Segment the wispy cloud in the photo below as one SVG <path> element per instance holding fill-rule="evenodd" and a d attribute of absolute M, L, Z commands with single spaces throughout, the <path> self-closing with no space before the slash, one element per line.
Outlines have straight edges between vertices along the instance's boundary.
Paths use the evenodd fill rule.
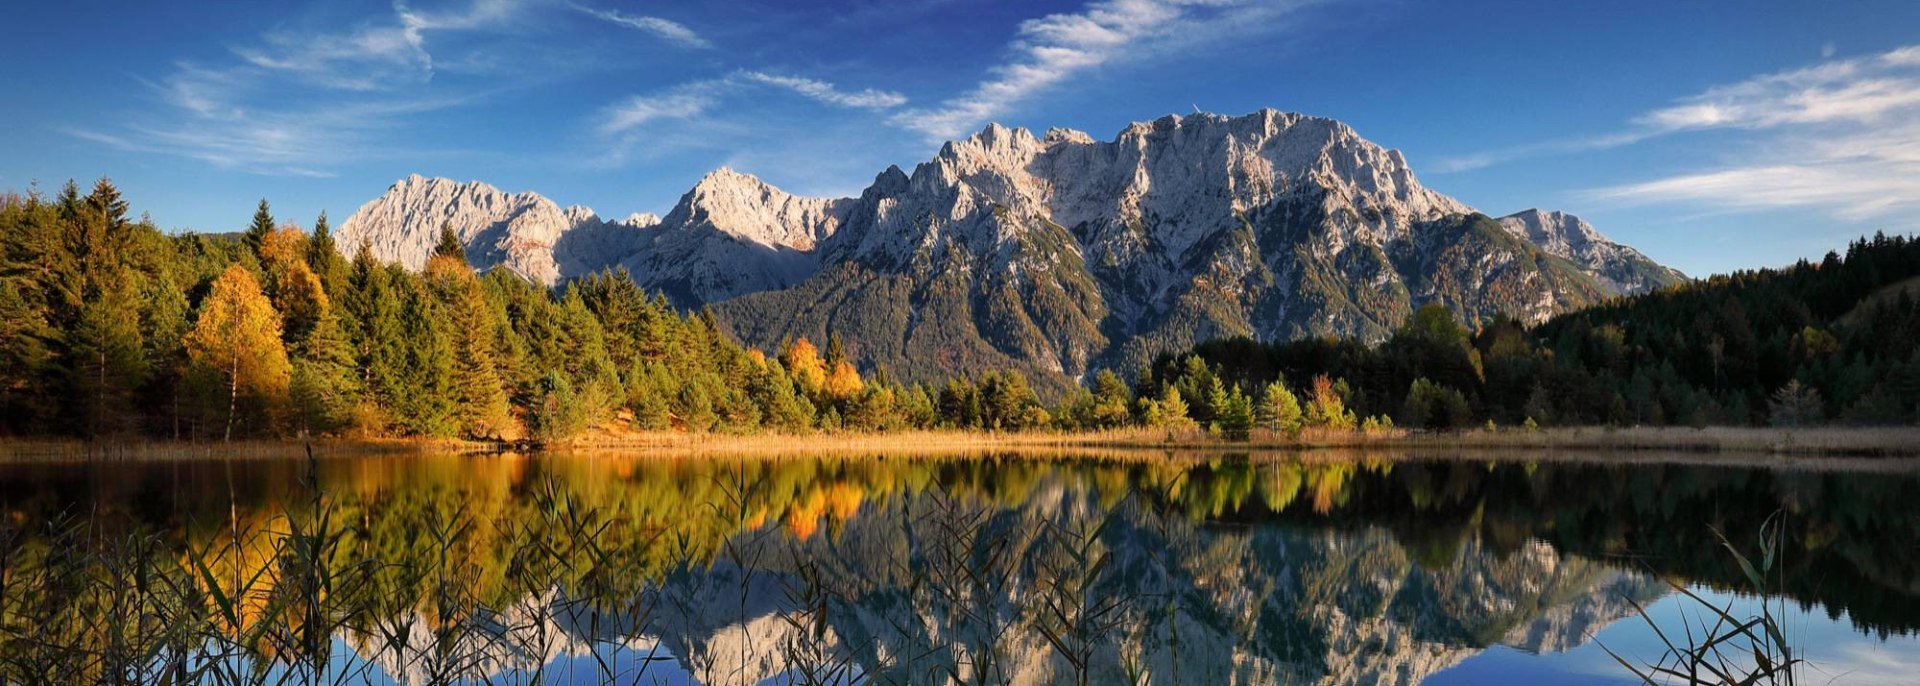
<path fill-rule="evenodd" d="M 75 139 L 128 151 L 178 156 L 251 173 L 313 177 L 332 176 L 327 167 L 383 147 L 378 137 L 413 115 L 469 103 L 476 95 L 431 95 L 422 87 L 434 79 L 435 64 L 427 44 L 431 35 L 490 28 L 505 24 L 518 9 L 517 0 L 474 0 L 454 7 L 426 10 L 396 1 L 391 13 L 343 30 L 277 30 L 230 49 L 235 59 L 225 63 L 176 62 L 164 76 L 142 82 L 164 107 L 127 118 L 110 127 L 68 127 L 57 130 Z"/>
<path fill-rule="evenodd" d="M 1854 59 L 1830 60 L 1808 67 L 1754 77 L 1740 82 L 1719 86 L 1634 117 L 1627 128 L 1607 134 L 1528 144 L 1440 160 L 1437 171 L 1464 171 L 1527 158 L 1624 146 L 1671 134 L 1717 129 L 1761 130 L 1839 124 L 1868 124 L 1912 117 L 1920 106 L 1920 46 L 1908 46 L 1875 56 Z"/>
<path fill-rule="evenodd" d="M 1587 191 L 1589 197 L 1624 203 L 1690 203 L 1735 210 L 1804 207 L 1828 208 L 1843 219 L 1860 220 L 1920 209 L 1920 46 L 1911 46 L 1869 57 L 1824 62 L 1810 67 L 1762 76 L 1713 89 L 1635 118 L 1641 139 L 1711 129 L 1736 129 L 1757 132 L 1758 138 L 1736 153 L 1736 161 L 1718 167 Z"/>
<path fill-rule="evenodd" d="M 908 100 L 899 93 L 874 89 L 844 90 L 832 83 L 816 79 L 748 70 L 740 70 L 719 78 L 694 81 L 646 94 L 632 96 L 609 107 L 599 116 L 595 129 L 602 139 L 606 152 L 598 162 L 601 166 L 617 166 L 626 162 L 632 148 L 645 137 L 660 137 L 659 125 L 667 122 L 695 120 L 717 110 L 726 98 L 736 98 L 751 87 L 768 86 L 783 89 L 823 104 L 850 109 L 885 110 L 903 105 Z"/>
<path fill-rule="evenodd" d="M 611 23 L 645 32 L 685 47 L 706 49 L 713 47 L 711 42 L 683 24 L 659 17 L 639 15 L 632 15 L 609 9 L 601 9 L 573 3 L 572 8 L 578 11 Z"/>
<path fill-rule="evenodd" d="M 802 77 L 777 75 L 756 71 L 741 71 L 734 75 L 741 80 L 785 88 L 822 103 L 846 107 L 881 110 L 901 106 L 907 102 L 906 96 L 896 92 L 871 89 L 849 92 L 840 90 L 833 83 Z"/>
<path fill-rule="evenodd" d="M 725 82 L 716 80 L 693 82 L 651 94 L 633 96 L 607 110 L 597 128 L 602 135 L 611 136 L 626 134 L 644 125 L 663 120 L 692 118 L 703 114 L 715 104 Z"/>
<path fill-rule="evenodd" d="M 1208 41 L 1222 33 L 1272 25 L 1275 15 L 1302 3 L 1260 0 L 1100 0 L 1075 13 L 1052 14 L 1023 22 L 1008 50 L 1011 59 L 989 69 L 989 76 L 973 88 L 934 107 L 900 111 L 890 121 L 933 139 L 955 138 L 996 117 L 1002 117 L 1016 105 L 1083 72 L 1126 58 L 1159 52 L 1169 44 L 1184 44 Z"/>

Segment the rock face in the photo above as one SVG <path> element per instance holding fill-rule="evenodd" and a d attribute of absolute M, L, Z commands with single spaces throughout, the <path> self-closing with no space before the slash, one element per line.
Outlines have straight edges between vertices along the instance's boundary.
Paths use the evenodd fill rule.
<path fill-rule="evenodd" d="M 1500 224 L 1509 231 L 1553 255 L 1567 260 L 1581 267 L 1614 290 L 1623 293 L 1638 293 L 1686 280 L 1685 276 L 1676 270 L 1660 265 L 1633 248 L 1609 241 L 1583 219 L 1563 212 L 1528 209 L 1499 219 Z"/>
<path fill-rule="evenodd" d="M 1059 384 L 1100 367 L 1132 368 L 1156 354 L 1222 335 L 1269 339 L 1334 333 L 1381 339 L 1420 304 L 1442 302 L 1470 322 L 1507 314 L 1534 321 L 1602 298 L 1676 283 L 1685 277 L 1603 237 L 1575 216 L 1532 210 L 1496 220 L 1420 184 L 1400 152 L 1375 146 L 1338 121 L 1267 110 L 1240 117 L 1203 114 L 1132 124 L 1108 142 L 1059 128 L 1040 135 L 996 125 L 945 147 L 910 173 L 890 166 L 856 199 L 799 198 L 725 168 L 703 178 L 661 221 L 604 222 L 583 208 L 562 209 L 537 194 L 508 195 L 485 185 L 408 178 L 348 219 L 341 244 L 349 249 L 366 237 L 380 257 L 421 264 L 443 221 L 453 221 L 476 266 L 505 265 L 544 284 L 616 265 L 684 307 L 712 306 L 720 322 L 748 344 L 767 347 L 789 337 L 839 335 L 854 358 L 912 380 L 1011 367 Z"/>
<path fill-rule="evenodd" d="M 563 208 L 535 192 L 511 194 L 480 182 L 461 183 L 446 179 L 412 175 L 393 184 L 384 195 L 362 206 L 340 227 L 338 245 L 349 254 L 366 245 L 376 257 L 417 269 L 423 266 L 436 244 L 441 226 L 451 227 L 466 247 L 470 262 L 481 267 L 503 267 L 539 283 L 554 284 L 564 276 L 592 271 L 605 261 L 602 255 L 629 251 L 659 219 L 650 214 L 636 214 L 616 222 L 603 221 L 590 209 L 578 206 Z"/>

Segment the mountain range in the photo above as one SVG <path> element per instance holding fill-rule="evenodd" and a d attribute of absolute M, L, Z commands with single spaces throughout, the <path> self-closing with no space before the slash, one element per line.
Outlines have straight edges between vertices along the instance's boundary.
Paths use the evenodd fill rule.
<path fill-rule="evenodd" d="M 425 262 L 444 224 L 457 232 L 476 268 L 503 268 L 549 286 L 598 270 L 619 268 L 682 308 L 708 308 L 722 326 L 745 343 L 769 349 L 790 338 L 838 336 L 854 360 L 911 381 L 1013 368 L 1055 385 L 1100 368 L 1133 369 L 1155 355 L 1211 338 L 1239 335 L 1268 339 L 1338 334 L 1380 340 L 1420 305 L 1440 302 L 1471 324 L 1505 313 L 1531 322 L 1604 299 L 1679 283 L 1687 277 L 1607 238 L 1575 215 L 1534 209 L 1494 218 L 1420 184 L 1401 152 L 1376 146 L 1336 120 L 1265 110 L 1241 117 L 1198 114 L 1133 123 L 1107 142 L 1064 128 L 1036 134 L 995 124 L 964 140 L 950 142 L 911 172 L 889 166 L 856 198 L 794 196 L 748 174 L 722 168 L 703 177 L 666 215 L 635 214 L 616 221 L 530 193 L 507 193 L 483 183 L 409 176 L 358 210 L 341 228 L 339 245 L 417 268 Z"/>

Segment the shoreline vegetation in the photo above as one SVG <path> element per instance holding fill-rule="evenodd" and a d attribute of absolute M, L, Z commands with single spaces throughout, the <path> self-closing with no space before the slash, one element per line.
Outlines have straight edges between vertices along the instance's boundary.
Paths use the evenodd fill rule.
<path fill-rule="evenodd" d="M 741 434 L 628 431 L 597 431 L 552 444 L 516 443 L 414 438 L 333 438 L 236 441 L 232 442 L 140 441 L 105 443 L 66 439 L 0 439 L 0 463 L 70 463 L 221 458 L 260 459 L 305 458 L 309 447 L 319 456 L 538 453 L 618 453 L 618 457 L 776 457 L 797 454 L 858 454 L 872 456 L 946 456 L 985 453 L 1183 454 L 1204 457 L 1324 457 L 1330 459 L 1456 458 L 1469 459 L 1517 457 L 1508 451 L 1524 451 L 1527 458 L 1562 458 L 1596 462 L 1666 460 L 1751 462 L 1756 459 L 1868 458 L 1920 465 L 1920 427 L 1814 428 L 1707 427 L 1702 428 L 1597 426 L 1535 429 L 1511 428 L 1434 432 L 1391 429 L 1368 432 L 1305 430 L 1291 436 L 1256 429 L 1246 440 L 1228 440 L 1201 430 L 1135 428 L 1098 431 L 1010 431 L 946 430 L 793 434 L 767 433 Z"/>

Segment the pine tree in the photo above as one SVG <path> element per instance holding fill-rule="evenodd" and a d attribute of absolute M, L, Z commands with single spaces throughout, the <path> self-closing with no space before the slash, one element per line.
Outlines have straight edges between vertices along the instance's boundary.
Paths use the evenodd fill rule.
<path fill-rule="evenodd" d="M 327 213 L 323 210 L 316 219 L 311 239 L 308 243 L 307 258 L 308 268 L 320 279 L 324 290 L 330 298 L 337 299 L 346 292 L 349 275 L 348 266 L 331 231 Z"/>
<path fill-rule="evenodd" d="M 1188 405 L 1178 388 L 1168 384 L 1160 398 L 1151 405 L 1148 412 L 1149 424 L 1156 427 L 1175 429 L 1189 429 L 1196 426 L 1195 421 L 1190 417 Z"/>
<path fill-rule="evenodd" d="M 407 433 L 420 436 L 449 437 L 458 433 L 457 396 L 454 386 L 454 351 L 452 341 L 434 300 L 421 283 L 407 278 L 403 271 L 396 280 L 400 286 L 400 333 L 393 352 L 399 359 L 398 369 L 390 370 L 385 394 L 390 400 L 397 421 Z"/>
<path fill-rule="evenodd" d="M 130 430 L 136 415 L 132 406 L 134 391 L 144 383 L 148 370 L 141 328 L 139 278 L 127 264 L 128 227 L 124 214 L 127 206 L 115 187 L 103 177 L 85 199 L 78 198 L 70 181 L 62 195 L 62 214 L 69 226 L 66 251 L 74 257 L 74 272 L 56 276 L 69 315 L 62 324 L 65 344 L 62 367 L 75 430 L 94 436 Z"/>
<path fill-rule="evenodd" d="M 452 383 L 454 406 L 461 432 L 473 438 L 517 439 L 519 432 L 513 427 L 504 384 L 494 361 L 495 329 L 500 325 L 494 318 L 472 269 L 463 261 L 451 255 L 437 255 L 426 264 L 425 276 L 446 315 L 454 359 Z"/>
<path fill-rule="evenodd" d="M 280 319 L 253 276 L 241 266 L 235 264 L 215 280 L 194 328 L 186 340 L 187 353 L 197 373 L 217 378 L 226 392 L 226 402 L 224 439 L 231 439 L 243 397 L 260 405 L 269 417 L 284 401 L 291 371 L 282 339 Z"/>
<path fill-rule="evenodd" d="M 1249 438 L 1254 421 L 1254 410 L 1252 400 L 1236 384 L 1220 404 L 1220 408 L 1218 422 L 1222 436 L 1230 440 L 1245 440 Z"/>
<path fill-rule="evenodd" d="M 351 342 L 335 309 L 325 309 L 308 335 L 293 349 L 290 393 L 299 427 L 303 432 L 329 432 L 354 426 L 362 401 L 362 385 Z"/>
<path fill-rule="evenodd" d="M 1269 384 L 1265 390 L 1258 408 L 1258 423 L 1267 430 L 1290 435 L 1297 433 L 1302 426 L 1302 412 L 1296 396 L 1289 390 L 1282 379 Z"/>
<path fill-rule="evenodd" d="M 443 222 L 440 231 L 437 244 L 433 256 L 453 258 L 463 263 L 467 262 L 465 248 L 449 222 Z"/>
<path fill-rule="evenodd" d="M 1095 377 L 1093 395 L 1092 422 L 1102 428 L 1118 427 L 1126 424 L 1131 420 L 1130 409 L 1132 402 L 1132 394 L 1126 384 L 1112 370 L 1102 369 Z"/>
<path fill-rule="evenodd" d="M 393 273 L 372 258 L 370 248 L 364 242 L 356 254 L 346 296 L 342 300 L 343 324 L 348 324 L 362 388 L 368 403 L 370 428 L 382 431 L 393 418 L 399 397 L 405 393 L 403 371 L 407 361 L 401 298 L 394 285 Z"/>
<path fill-rule="evenodd" d="M 244 246 L 251 252 L 258 256 L 263 242 L 269 233 L 275 230 L 276 225 L 267 200 L 262 198 L 249 226 L 245 231 L 242 238 Z"/>

